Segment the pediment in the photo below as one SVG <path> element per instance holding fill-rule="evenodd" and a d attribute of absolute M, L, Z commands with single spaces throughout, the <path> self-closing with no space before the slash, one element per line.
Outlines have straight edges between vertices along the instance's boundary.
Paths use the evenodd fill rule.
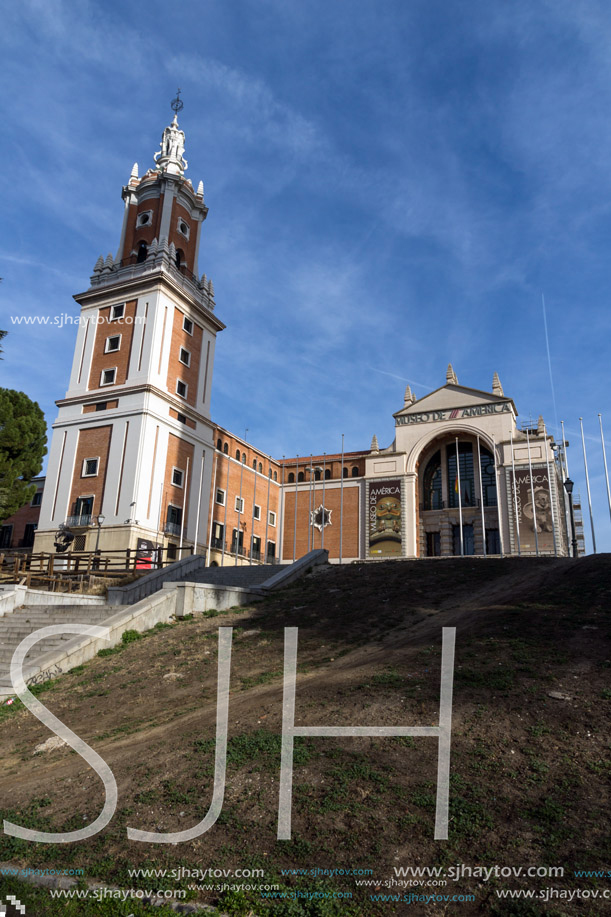
<path fill-rule="evenodd" d="M 443 386 L 397 412 L 392 416 L 396 417 L 425 412 L 446 410 L 471 407 L 478 405 L 504 403 L 509 402 L 517 416 L 513 401 L 505 396 L 498 396 L 492 393 L 450 383 Z"/>

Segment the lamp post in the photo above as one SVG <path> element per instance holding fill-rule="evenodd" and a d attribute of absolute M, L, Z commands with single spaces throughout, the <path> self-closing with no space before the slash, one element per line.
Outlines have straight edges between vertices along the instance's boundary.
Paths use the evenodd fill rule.
<path fill-rule="evenodd" d="M 569 502 L 569 513 L 571 522 L 572 538 L 572 554 L 575 559 L 577 556 L 577 545 L 575 529 L 575 525 L 573 505 L 572 495 L 574 486 L 574 482 L 568 477 L 564 482 L 564 486 L 568 496 Z"/>
<path fill-rule="evenodd" d="M 95 554 L 99 553 L 100 530 L 105 520 L 105 515 L 99 514 L 96 519 L 97 527 L 97 532 Z"/>

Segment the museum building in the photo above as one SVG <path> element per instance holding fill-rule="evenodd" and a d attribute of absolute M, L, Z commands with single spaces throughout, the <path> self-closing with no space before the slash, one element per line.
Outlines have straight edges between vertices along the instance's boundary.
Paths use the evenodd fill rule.
<path fill-rule="evenodd" d="M 326 548 L 332 561 L 462 555 L 568 554 L 563 457 L 540 418 L 537 426 L 519 429 L 515 404 L 506 396 L 496 373 L 489 393 L 462 385 L 449 365 L 444 386 L 416 400 L 409 387 L 395 416 L 392 444 L 381 449 L 376 436 L 364 451 L 275 459 L 211 420 L 210 403 L 216 336 L 225 326 L 216 313 L 214 286 L 205 274 L 198 278 L 198 259 L 203 225 L 208 213 L 201 181 L 196 190 L 185 176 L 184 137 L 176 116 L 164 132 L 155 165 L 140 178 L 136 164 L 122 193 L 124 212 L 117 255 L 98 258 L 87 290 L 75 296 L 81 312 L 68 391 L 58 403 L 44 488 L 17 523 L 6 519 L 0 531 L 1 548 L 15 547 L 12 533 L 28 525 L 28 540 L 35 552 L 53 552 L 58 529 L 66 526 L 75 536 L 72 550 L 136 550 L 141 543 L 166 548 L 170 559 L 191 550 L 208 555 L 208 564 L 289 562 L 314 548 Z"/>

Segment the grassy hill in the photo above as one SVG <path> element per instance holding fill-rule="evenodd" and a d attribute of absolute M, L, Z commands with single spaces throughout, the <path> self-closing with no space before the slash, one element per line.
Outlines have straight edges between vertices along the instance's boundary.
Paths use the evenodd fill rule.
<path fill-rule="evenodd" d="M 266 874 L 249 884 L 278 884 L 287 897 L 273 901 L 256 889 L 187 891 L 191 902 L 207 902 L 230 914 L 279 915 L 486 914 L 559 915 L 611 913 L 611 899 L 601 900 L 610 879 L 574 875 L 575 871 L 605 870 L 610 859 L 608 828 L 611 555 L 576 561 L 533 558 L 376 563 L 324 568 L 260 604 L 218 616 L 199 616 L 131 640 L 45 687 L 40 700 L 108 762 L 119 784 L 119 806 L 110 825 L 93 839 L 75 844 L 35 844 L 0 835 L 0 861 L 40 868 L 83 868 L 87 878 L 124 888 L 151 888 L 151 880 L 130 877 L 130 868 L 260 869 Z M 68 747 L 33 755 L 50 732 L 18 703 L 0 708 L 3 775 L 0 798 L 3 817 L 22 825 L 65 832 L 92 822 L 103 807 L 103 787 L 97 775 Z M 437 725 L 442 626 L 456 626 L 449 841 L 433 840 L 438 742 L 433 738 L 312 738 L 296 740 L 291 841 L 277 841 L 284 626 L 299 626 L 296 723 L 306 725 Z M 233 627 L 227 778 L 224 803 L 218 822 L 198 839 L 179 845 L 150 845 L 127 840 L 126 826 L 153 831 L 184 831 L 205 816 L 212 798 L 216 713 L 217 627 Z M 26 915 L 172 913 L 137 903 L 54 902 L 48 893 L 0 876 L 0 897 L 11 890 L 26 903 Z M 456 867 L 563 867 L 564 877 L 465 876 L 446 885 L 406 886 L 395 867 Z M 547 890 L 574 894 L 549 900 L 498 899 L 499 889 Z M 409 894 L 475 896 L 471 902 L 374 900 L 373 896 Z M 364 875 L 282 875 L 283 870 L 372 870 Z M 153 887 L 186 890 L 193 878 L 153 879 Z M 216 879 L 207 883 L 248 884 L 248 879 Z"/>

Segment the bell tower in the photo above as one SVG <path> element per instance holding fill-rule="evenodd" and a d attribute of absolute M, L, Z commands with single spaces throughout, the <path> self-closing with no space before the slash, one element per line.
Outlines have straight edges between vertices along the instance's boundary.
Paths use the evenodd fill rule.
<path fill-rule="evenodd" d="M 172 103 L 174 119 L 164 130 L 154 164 L 140 178 L 136 163 L 122 192 L 124 209 L 118 254 L 98 257 L 87 291 L 74 297 L 81 310 L 68 392 L 58 404 L 35 551 L 53 551 L 54 534 L 60 525 L 67 525 L 77 538 L 75 548 L 105 550 L 135 548 L 142 539 L 168 547 L 205 546 L 213 446 L 210 400 L 216 334 L 226 326 L 216 317 L 213 281 L 197 274 L 201 231 L 208 213 L 201 180 L 196 192 L 186 175 L 185 138 L 177 119 L 183 106 L 179 91 Z"/>

